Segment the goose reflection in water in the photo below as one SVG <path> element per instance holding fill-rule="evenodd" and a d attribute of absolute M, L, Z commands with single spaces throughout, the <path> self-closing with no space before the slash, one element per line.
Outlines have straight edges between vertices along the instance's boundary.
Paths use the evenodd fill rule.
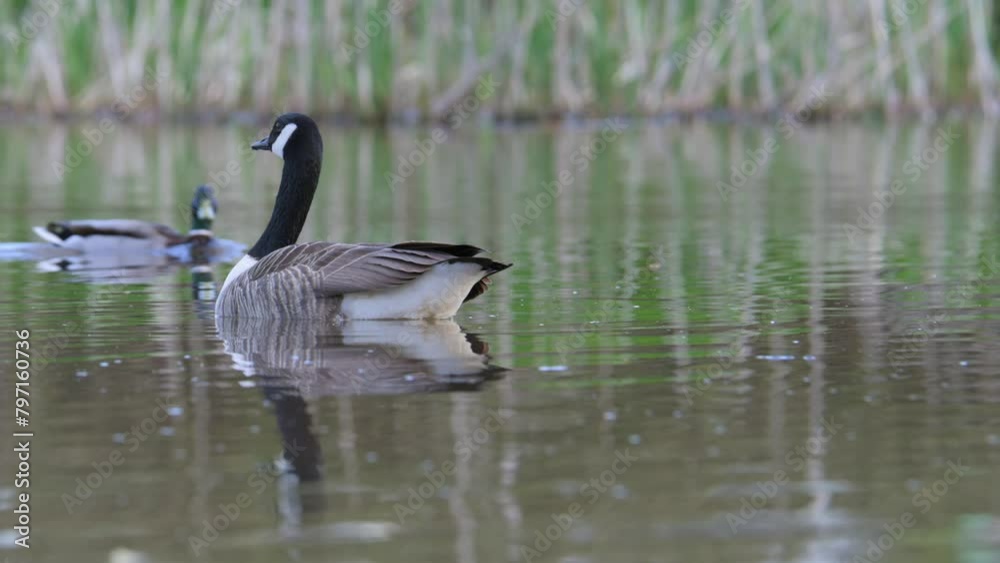
<path fill-rule="evenodd" d="M 305 397 L 353 394 L 387 394 L 474 390 L 487 381 L 497 377 L 506 369 L 489 365 L 488 346 L 474 335 L 466 333 L 453 321 L 349 321 L 337 326 L 320 324 L 309 320 L 277 320 L 236 317 L 216 318 L 218 332 L 225 343 L 225 351 L 233 358 L 234 367 L 250 377 L 256 377 L 259 386 L 287 388 Z"/>
<path fill-rule="evenodd" d="M 276 465 L 278 469 L 278 511 L 281 516 L 280 536 L 287 537 L 308 534 L 302 527 L 302 515 L 325 510 L 324 495 L 312 485 L 323 478 L 321 445 L 313 432 L 308 403 L 310 399 L 331 396 L 422 393 L 477 390 L 489 381 L 498 379 L 507 369 L 489 364 L 488 345 L 474 335 L 464 332 L 455 321 L 350 321 L 334 326 L 304 319 L 280 320 L 237 317 L 216 317 L 216 327 L 235 368 L 253 380 L 273 407 L 281 437 L 282 454 Z M 384 538 L 395 532 L 395 524 L 384 522 L 347 522 L 339 533 L 349 537 Z"/>

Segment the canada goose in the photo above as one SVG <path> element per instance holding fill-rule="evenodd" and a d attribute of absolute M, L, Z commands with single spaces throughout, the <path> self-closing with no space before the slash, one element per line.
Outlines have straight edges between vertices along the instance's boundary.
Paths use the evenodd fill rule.
<path fill-rule="evenodd" d="M 130 219 L 76 220 L 53 222 L 44 227 L 37 226 L 33 229 L 39 237 L 60 247 L 89 253 L 102 252 L 145 252 L 173 247 L 186 244 L 205 245 L 213 240 L 212 226 L 218 207 L 211 187 L 203 185 L 197 188 L 191 204 L 191 229 L 189 233 L 183 234 L 166 225 Z"/>
<path fill-rule="evenodd" d="M 349 319 L 440 319 L 453 317 L 462 303 L 481 294 L 488 288 L 488 276 L 511 266 L 476 256 L 483 251 L 473 246 L 425 242 L 408 242 L 396 244 L 315 242 L 296 244 L 309 210 L 321 173 L 323 142 L 317 126 L 306 114 L 288 113 L 278 117 L 269 135 L 251 145 L 252 150 L 269 150 L 284 160 L 281 180 L 270 220 L 260 238 L 230 272 L 223 285 L 216 303 L 216 316 L 245 316 L 267 318 L 311 318 L 337 322 Z"/>

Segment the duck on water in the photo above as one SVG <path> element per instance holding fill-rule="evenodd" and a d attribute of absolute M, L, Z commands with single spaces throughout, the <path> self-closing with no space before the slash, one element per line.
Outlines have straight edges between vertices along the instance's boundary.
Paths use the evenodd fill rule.
<path fill-rule="evenodd" d="M 166 249 L 180 245 L 205 246 L 213 240 L 212 224 L 218 211 L 218 205 L 211 187 L 204 185 L 197 187 L 191 205 L 191 229 L 186 235 L 166 225 L 131 219 L 74 220 L 51 222 L 44 227 L 38 226 L 32 228 L 40 238 L 61 248 L 90 253 L 103 252 L 146 252 Z"/>
<path fill-rule="evenodd" d="M 288 113 L 278 117 L 269 135 L 252 145 L 253 150 L 268 150 L 284 160 L 281 180 L 271 218 L 260 238 L 228 275 L 216 301 L 216 315 L 270 318 L 314 318 L 335 322 L 350 319 L 441 319 L 453 317 L 462 304 L 486 291 L 490 276 L 511 266 L 478 256 L 483 251 L 475 246 L 428 242 L 407 242 L 395 244 L 315 242 L 296 244 L 311 205 L 321 173 L 323 144 L 317 125 L 305 114 Z"/>

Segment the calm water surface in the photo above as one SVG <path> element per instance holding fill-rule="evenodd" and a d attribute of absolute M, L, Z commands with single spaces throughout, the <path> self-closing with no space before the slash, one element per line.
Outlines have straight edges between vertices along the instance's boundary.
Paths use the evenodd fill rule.
<path fill-rule="evenodd" d="M 1000 560 L 1000 292 L 996 125 L 955 125 L 955 139 L 937 145 L 936 127 L 835 126 L 797 130 L 790 139 L 773 129 L 696 125 L 634 129 L 585 153 L 599 129 L 564 132 L 463 129 L 393 188 L 385 177 L 428 131 L 327 130 L 325 172 L 302 240 L 380 241 L 422 239 L 475 243 L 516 266 L 498 276 L 490 292 L 463 308 L 455 323 L 356 323 L 336 328 L 297 323 L 214 322 L 211 278 L 221 284 L 227 264 L 202 272 L 164 265 L 125 272 L 49 271 L 36 260 L 0 262 L 1 398 L 12 405 L 14 330 L 29 329 L 36 358 L 31 382 L 32 550 L 5 550 L 10 561 L 286 561 L 853 561 L 855 556 L 886 561 L 976 563 Z M 6 126 L 0 132 L 0 241 L 31 241 L 31 226 L 66 217 L 136 217 L 183 226 L 191 189 L 211 179 L 220 187 L 219 235 L 251 244 L 266 222 L 280 173 L 280 160 L 242 149 L 259 131 L 247 129 L 120 128 L 62 177 L 52 165 L 83 139 L 80 127 Z M 3 437 L 0 505 L 13 521 L 13 437 Z M 718 183 L 743 164 L 751 177 L 721 197 Z M 875 194 L 897 179 L 900 193 L 882 214 Z M 745 161 L 771 138 L 778 148 L 761 165 Z M 554 199 L 543 187 L 563 173 L 572 178 Z M 15 533 L 6 525 L 0 535 L 9 546 Z M 872 209 L 877 217 L 859 219 L 859 208 Z"/>

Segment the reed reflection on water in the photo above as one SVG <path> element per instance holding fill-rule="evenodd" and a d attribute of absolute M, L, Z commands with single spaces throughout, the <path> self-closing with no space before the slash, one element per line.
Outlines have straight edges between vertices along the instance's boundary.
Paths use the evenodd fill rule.
<path fill-rule="evenodd" d="M 573 157 L 600 131 L 461 130 L 395 189 L 385 177 L 424 134 L 418 131 L 329 130 L 324 176 L 302 239 L 361 241 L 436 239 L 477 244 L 514 263 L 483 299 L 468 303 L 453 324 L 362 323 L 347 327 L 214 323 L 210 275 L 223 279 L 224 266 L 155 269 L 113 286 L 69 272 L 42 272 L 33 261 L 3 261 L 0 324 L 31 329 L 35 347 L 56 350 L 35 377 L 40 448 L 36 464 L 38 558 L 102 561 L 125 547 L 155 561 L 193 560 L 192 536 L 207 541 L 198 558 L 217 561 L 330 560 L 647 560 L 838 561 L 860 556 L 908 511 L 915 522 L 881 560 L 987 560 L 999 558 L 1000 495 L 990 481 L 1000 461 L 997 257 L 996 125 L 956 125 L 955 140 L 914 176 L 906 165 L 935 147 L 936 127 L 829 126 L 799 129 L 788 140 L 772 129 L 698 124 L 629 129 L 590 161 Z M 59 217 L 133 217 L 182 226 L 191 188 L 210 179 L 220 191 L 217 234 L 250 244 L 268 217 L 279 172 L 277 159 L 247 159 L 240 147 L 257 132 L 214 128 L 121 128 L 64 178 L 50 167 L 79 136 L 76 128 L 13 126 L 0 139 L 1 240 L 28 241 L 31 226 Z M 125 461 L 69 513 L 63 500 L 115 449 Z M 721 198 L 719 183 L 772 137 L 782 142 L 747 180 Z M 171 397 L 169 415 L 131 452 L 128 440 L 164 397 Z M 205 528 L 242 493 L 251 500 L 213 541 Z M 970 468 L 942 494 L 933 493 L 951 463 Z M 873 202 L 898 178 L 906 187 L 881 213 Z M 563 170 L 574 178 L 554 199 L 546 188 Z M 230 161 L 240 163 L 239 175 L 223 174 Z M 571 526 L 549 534 L 572 511 Z"/>

